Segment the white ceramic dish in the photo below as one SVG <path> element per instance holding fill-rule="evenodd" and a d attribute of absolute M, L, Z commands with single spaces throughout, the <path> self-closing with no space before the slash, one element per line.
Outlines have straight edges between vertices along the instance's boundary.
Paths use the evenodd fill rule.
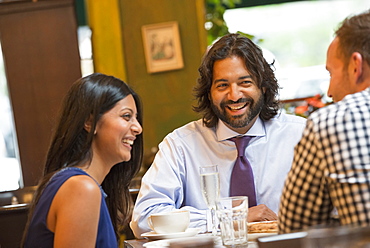
<path fill-rule="evenodd" d="M 200 229 L 198 228 L 189 228 L 184 232 L 172 233 L 162 234 L 158 234 L 153 231 L 145 233 L 140 236 L 145 237 L 151 240 L 168 239 L 181 238 L 185 237 L 189 237 L 194 236 L 199 233 Z"/>
<path fill-rule="evenodd" d="M 151 248 L 156 248 L 169 247 L 170 244 L 170 240 L 158 240 L 149 242 L 143 244 L 144 247 Z"/>
<path fill-rule="evenodd" d="M 176 241 L 190 239 L 196 238 L 202 236 L 197 236 L 195 237 L 190 237 L 170 239 L 158 240 L 148 242 L 143 244 L 144 247 L 149 248 L 165 248 L 170 247 L 171 242 Z M 222 245 L 221 237 L 218 237 L 218 239 L 215 243 L 214 248 L 224 248 L 226 247 Z M 253 241 L 249 241 L 248 244 L 248 248 L 258 248 L 258 247 L 257 243 Z M 199 234 L 202 235 L 204 234 Z"/>
<path fill-rule="evenodd" d="M 258 239 L 256 238 L 264 237 L 268 236 L 277 235 L 277 233 L 248 233 L 248 241 L 255 241 Z"/>
<path fill-rule="evenodd" d="M 151 241 L 143 244 L 144 247 L 153 248 L 165 247 L 169 247 L 170 246 L 172 242 L 181 242 L 185 241 L 185 242 L 190 240 L 193 241 L 197 240 L 199 238 L 201 241 L 202 239 L 202 236 L 198 235 L 199 236 L 193 237 L 178 238 L 159 240 Z M 203 236 L 203 237 L 207 237 L 208 236 Z"/>
<path fill-rule="evenodd" d="M 272 220 L 274 221 L 267 221 L 253 222 L 248 222 L 248 224 L 262 223 L 269 223 L 276 222 L 276 220 Z"/>

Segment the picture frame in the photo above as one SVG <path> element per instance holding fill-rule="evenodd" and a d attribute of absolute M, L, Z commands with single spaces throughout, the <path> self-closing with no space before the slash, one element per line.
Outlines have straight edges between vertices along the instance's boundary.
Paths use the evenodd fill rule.
<path fill-rule="evenodd" d="M 172 70 L 180 69 L 184 67 L 180 39 L 178 24 L 177 22 L 164 22 L 166 23 L 151 24 L 142 26 L 142 34 L 145 56 L 146 64 L 148 73 L 153 73 Z"/>

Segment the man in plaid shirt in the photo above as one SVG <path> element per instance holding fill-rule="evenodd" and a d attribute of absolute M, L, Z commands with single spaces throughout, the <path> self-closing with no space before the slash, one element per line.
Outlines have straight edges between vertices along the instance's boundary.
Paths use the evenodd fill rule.
<path fill-rule="evenodd" d="M 279 211 L 279 233 L 286 233 L 301 230 L 310 226 L 323 225 L 330 225 L 333 210 L 336 211 L 341 225 L 365 226 L 370 225 L 370 10 L 363 13 L 346 18 L 335 33 L 335 37 L 328 49 L 326 67 L 331 76 L 328 94 L 336 103 L 320 109 L 311 114 L 307 122 L 302 138 L 295 148 L 295 152 L 293 164 L 287 178 L 281 199 Z"/>

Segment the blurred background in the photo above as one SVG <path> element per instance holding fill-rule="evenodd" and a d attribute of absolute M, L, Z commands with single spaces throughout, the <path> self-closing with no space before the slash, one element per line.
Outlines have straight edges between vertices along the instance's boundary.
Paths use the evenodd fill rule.
<path fill-rule="evenodd" d="M 144 107 L 144 136 L 145 154 L 142 175 L 150 164 L 159 144 L 166 134 L 190 121 L 201 118 L 192 111 L 193 100 L 192 91 L 198 76 L 197 70 L 204 52 L 219 37 L 228 33 L 241 32 L 248 36 L 263 49 L 266 59 L 273 64 L 281 88 L 279 97 L 283 102 L 282 108 L 294 114 L 308 115 L 312 110 L 306 100 L 314 97 L 322 106 L 332 101 L 325 95 L 330 77 L 325 69 L 326 50 L 333 37 L 334 30 L 346 16 L 363 11 L 370 7 L 370 0 L 317 0 L 307 1 L 259 0 L 162 0 L 145 1 L 109 0 L 104 1 L 82 0 L 49 0 L 37 1 L 7 0 L 0 3 L 0 191 L 15 190 L 22 187 L 36 185 L 41 174 L 43 164 L 60 103 L 70 85 L 78 78 L 94 72 L 99 72 L 119 77 L 131 85 L 141 96 Z M 167 69 L 153 73 L 148 72 L 143 36 L 143 26 L 177 22 L 183 66 L 176 69 Z M 305 113 L 296 113 L 296 107 L 305 106 Z"/>

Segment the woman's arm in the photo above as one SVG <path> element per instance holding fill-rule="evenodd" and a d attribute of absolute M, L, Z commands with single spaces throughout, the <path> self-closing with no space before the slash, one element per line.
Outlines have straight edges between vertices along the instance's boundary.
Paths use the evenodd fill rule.
<path fill-rule="evenodd" d="M 54 242 L 54 248 L 63 247 L 95 247 L 96 240 L 97 236 L 98 224 L 100 214 L 101 198 L 101 192 L 99 187 L 93 179 L 87 176 L 79 175 L 70 178 L 61 186 L 54 198 L 47 219 L 47 225 L 50 230 L 55 233 Z"/>

